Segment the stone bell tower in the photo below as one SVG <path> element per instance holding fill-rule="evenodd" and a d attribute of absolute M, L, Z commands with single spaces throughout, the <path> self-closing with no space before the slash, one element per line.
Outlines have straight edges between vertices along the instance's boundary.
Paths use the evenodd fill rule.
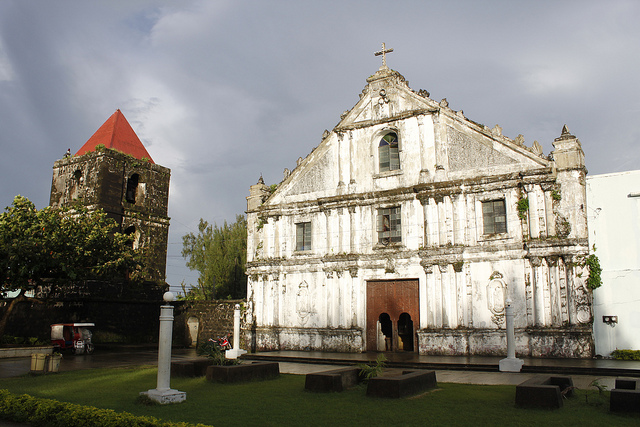
<path fill-rule="evenodd" d="M 54 162 L 50 201 L 51 207 L 61 207 L 79 203 L 91 209 L 101 208 L 118 223 L 119 231 L 133 236 L 134 248 L 140 247 L 144 250 L 147 263 L 147 279 L 156 282 L 163 282 L 165 277 L 169 222 L 168 211 L 168 194 L 171 169 L 155 164 L 153 160 L 120 110 L 117 110 L 73 156 L 70 150 L 64 158 Z"/>

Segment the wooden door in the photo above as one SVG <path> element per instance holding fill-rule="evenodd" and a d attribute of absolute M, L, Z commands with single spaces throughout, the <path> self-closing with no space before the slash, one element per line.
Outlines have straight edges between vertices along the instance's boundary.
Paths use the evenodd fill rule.
<path fill-rule="evenodd" d="M 366 324 L 366 347 L 367 351 L 377 351 L 378 322 L 379 316 L 383 313 L 387 313 L 391 319 L 393 325 L 392 350 L 397 350 L 398 337 L 397 330 L 398 321 L 402 313 L 407 313 L 413 322 L 413 336 L 415 341 L 415 331 L 419 324 L 419 292 L 417 279 L 407 279 L 405 280 L 373 280 L 367 282 L 366 313 L 367 317 Z M 414 342 L 413 349 L 417 349 L 417 343 Z"/>

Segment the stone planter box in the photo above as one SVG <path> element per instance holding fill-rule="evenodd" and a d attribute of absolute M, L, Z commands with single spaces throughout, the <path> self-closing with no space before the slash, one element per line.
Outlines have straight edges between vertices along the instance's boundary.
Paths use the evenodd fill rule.
<path fill-rule="evenodd" d="M 357 367 L 346 367 L 348 368 L 343 368 L 315 373 L 310 373 L 306 375 L 305 384 L 305 390 L 316 392 L 340 392 L 348 388 L 356 386 L 359 382 L 361 378 L 360 375 L 361 369 Z"/>
<path fill-rule="evenodd" d="M 206 374 L 206 379 L 209 381 L 228 383 L 245 382 L 250 381 L 272 379 L 279 376 L 279 364 L 276 362 L 253 362 L 253 363 L 225 366 L 212 365 L 207 367 Z"/>
<path fill-rule="evenodd" d="M 369 379 L 367 386 L 367 396 L 382 398 L 401 398 L 411 396 L 437 387 L 437 383 L 435 371 L 403 371 L 402 375 L 385 377 L 376 377 Z"/>
<path fill-rule="evenodd" d="M 173 361 L 171 364 L 171 377 L 201 377 L 206 375 L 206 371 L 209 366 L 211 366 L 211 361 L 206 358 L 200 358 L 196 359 L 183 361 Z"/>
<path fill-rule="evenodd" d="M 523 407 L 548 408 L 550 409 L 561 408 L 563 405 L 562 395 L 572 396 L 573 383 L 572 378 L 568 376 L 547 376 L 541 375 L 530 379 L 516 386 L 516 398 L 515 400 L 516 406 Z"/>
<path fill-rule="evenodd" d="M 615 380 L 615 388 L 610 391 L 610 412 L 640 412 L 640 379 L 634 378 L 620 378 Z"/>

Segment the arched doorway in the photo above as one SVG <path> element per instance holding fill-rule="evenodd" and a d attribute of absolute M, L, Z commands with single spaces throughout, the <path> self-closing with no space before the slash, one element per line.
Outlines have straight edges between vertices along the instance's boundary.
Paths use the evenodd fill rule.
<path fill-rule="evenodd" d="M 393 323 L 388 313 L 381 313 L 378 319 L 381 334 L 379 336 L 377 346 L 378 351 L 392 351 L 393 329 Z"/>
<path fill-rule="evenodd" d="M 405 280 L 373 280 L 367 282 L 366 317 L 366 351 L 415 351 L 417 347 L 415 340 L 415 333 L 419 323 L 419 301 L 418 280 L 414 279 Z"/>
<path fill-rule="evenodd" d="M 414 351 L 414 329 L 413 322 L 410 315 L 405 312 L 400 315 L 398 322 L 398 349 L 406 351 Z"/>
<path fill-rule="evenodd" d="M 189 347 L 194 347 L 197 345 L 199 326 L 199 319 L 196 317 L 192 316 L 188 318 L 187 323 L 188 330 L 189 334 L 190 343 Z"/>

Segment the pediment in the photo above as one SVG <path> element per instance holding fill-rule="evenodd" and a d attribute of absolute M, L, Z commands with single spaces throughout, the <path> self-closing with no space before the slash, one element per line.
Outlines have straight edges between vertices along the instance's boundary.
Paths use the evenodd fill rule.
<path fill-rule="evenodd" d="M 368 83 L 363 90 L 359 100 L 353 108 L 345 114 L 336 128 L 338 130 L 362 127 L 381 122 L 404 118 L 408 116 L 437 110 L 437 104 L 427 96 L 426 92 L 417 93 L 410 89 L 405 79 L 394 70 L 381 70 L 368 79 Z"/>
<path fill-rule="evenodd" d="M 449 171 L 454 172 L 500 168 L 508 169 L 513 166 L 520 168 L 545 166 L 546 161 L 505 137 L 491 138 L 469 128 L 464 130 L 453 127 L 447 125 L 447 152 Z"/>

